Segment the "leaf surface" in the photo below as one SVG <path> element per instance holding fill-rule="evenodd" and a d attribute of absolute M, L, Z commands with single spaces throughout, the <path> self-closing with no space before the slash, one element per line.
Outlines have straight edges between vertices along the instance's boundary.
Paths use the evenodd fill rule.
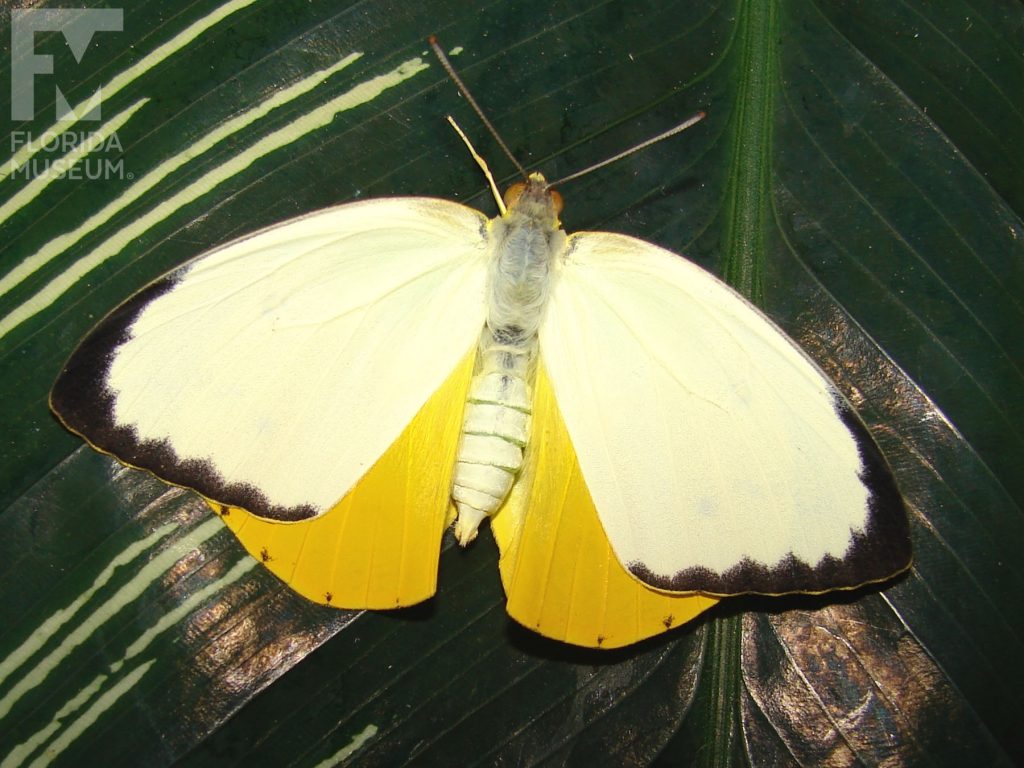
<path fill-rule="evenodd" d="M 1024 226 L 1024 10 L 1012 3 L 672 2 L 330 3 L 201 1 L 181 7 L 143 1 L 125 8 L 123 33 L 98 33 L 79 64 L 59 32 L 38 34 L 34 50 L 54 57 L 54 76 L 37 78 L 35 120 L 9 124 L 11 155 L 55 123 L 55 82 L 73 106 L 103 87 L 102 120 L 117 136 L 87 158 L 122 162 L 121 169 L 37 182 L 60 152 L 43 148 L 28 167 L 0 180 L 0 424 L 0 764 L 315 765 L 347 759 L 374 765 L 1010 765 L 1024 761 L 1022 572 L 1024 459 Z M 507 620 L 489 533 L 467 551 L 445 550 L 437 599 L 396 614 L 339 612 L 306 604 L 251 561 L 197 499 L 95 454 L 63 431 L 47 411 L 46 394 L 66 355 L 103 314 L 172 266 L 231 238 L 326 205 L 381 195 L 418 194 L 460 200 L 495 215 L 477 170 L 442 118 L 453 113 L 504 184 L 515 176 L 424 46 L 429 33 L 462 50 L 452 61 L 523 164 L 556 178 L 654 135 L 701 108 L 710 117 L 684 135 L 565 186 L 565 226 L 630 233 L 684 254 L 743 288 L 833 376 L 867 422 L 890 460 L 911 510 L 915 566 L 893 584 L 837 596 L 726 600 L 704 620 L 619 653 L 593 653 L 545 642 Z"/>

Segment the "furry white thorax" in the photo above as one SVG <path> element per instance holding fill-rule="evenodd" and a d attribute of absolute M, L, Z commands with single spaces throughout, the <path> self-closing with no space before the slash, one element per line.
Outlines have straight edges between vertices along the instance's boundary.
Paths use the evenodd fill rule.
<path fill-rule="evenodd" d="M 550 277 L 554 261 L 565 251 L 566 235 L 559 225 L 557 207 L 543 175 L 531 174 L 518 197 L 510 201 L 506 214 L 490 222 L 489 232 L 492 249 L 487 286 L 487 321 L 480 338 L 476 368 L 465 412 L 452 493 L 458 512 L 455 533 L 461 545 L 472 541 L 483 518 L 501 507 L 522 464 L 523 454 L 528 439 L 537 346 L 537 334 L 550 292 Z"/>

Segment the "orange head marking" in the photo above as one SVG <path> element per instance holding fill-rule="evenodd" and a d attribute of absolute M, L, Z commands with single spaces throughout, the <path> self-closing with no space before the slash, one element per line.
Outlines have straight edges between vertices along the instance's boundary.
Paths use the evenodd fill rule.
<path fill-rule="evenodd" d="M 562 196 L 550 187 L 540 173 L 532 173 L 526 181 L 513 183 L 506 191 L 503 198 L 509 216 L 514 211 L 519 215 L 534 219 L 543 220 L 544 225 L 559 227 L 560 223 L 558 218 L 563 206 Z"/>
<path fill-rule="evenodd" d="M 563 198 L 559 192 L 553 189 L 549 189 L 549 192 L 554 208 L 556 214 L 560 214 L 563 210 L 564 204 Z"/>
<path fill-rule="evenodd" d="M 507 208 L 513 208 L 526 188 L 526 182 L 517 182 L 508 187 L 503 197 Z"/>

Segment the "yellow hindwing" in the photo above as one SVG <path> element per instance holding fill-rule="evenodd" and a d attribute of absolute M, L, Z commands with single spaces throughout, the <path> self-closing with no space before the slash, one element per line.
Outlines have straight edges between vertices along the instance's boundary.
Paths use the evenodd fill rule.
<path fill-rule="evenodd" d="M 250 553 L 298 593 L 315 602 L 346 608 L 386 609 L 415 604 L 435 594 L 441 536 L 448 520 L 452 477 L 464 406 L 474 363 L 475 350 L 464 359 L 389 448 L 346 496 L 319 517 L 297 522 L 278 522 L 257 517 L 241 509 L 209 503 Z"/>
<path fill-rule="evenodd" d="M 615 557 L 596 512 L 544 367 L 540 364 L 535 389 L 531 436 L 522 471 L 507 501 L 492 520 L 492 529 L 501 551 L 500 570 L 508 600 L 507 611 L 517 622 L 546 636 L 577 645 L 607 648 L 622 647 L 689 621 L 718 601 L 703 595 L 660 592 L 642 583 L 624 569 Z"/>

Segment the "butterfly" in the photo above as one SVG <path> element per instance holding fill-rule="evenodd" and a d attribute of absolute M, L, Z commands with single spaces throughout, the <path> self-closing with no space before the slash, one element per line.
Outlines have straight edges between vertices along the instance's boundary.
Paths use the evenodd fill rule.
<path fill-rule="evenodd" d="M 560 224 L 561 197 L 540 173 L 530 173 L 506 192 L 497 218 L 440 198 L 383 198 L 345 204 L 272 226 L 199 256 L 142 289 L 102 320 L 70 357 L 51 392 L 50 406 L 67 428 L 107 455 L 202 495 L 251 554 L 302 596 L 327 606 L 384 609 L 413 605 L 435 594 L 441 538 L 449 525 L 466 546 L 487 517 L 500 551 L 499 568 L 511 617 L 545 636 L 581 646 L 615 648 L 676 628 L 731 594 L 816 593 L 882 581 L 909 567 L 911 553 L 905 505 L 882 453 L 847 401 L 814 362 L 767 317 L 718 278 L 676 254 L 634 237 L 604 232 L 565 233 Z"/>

